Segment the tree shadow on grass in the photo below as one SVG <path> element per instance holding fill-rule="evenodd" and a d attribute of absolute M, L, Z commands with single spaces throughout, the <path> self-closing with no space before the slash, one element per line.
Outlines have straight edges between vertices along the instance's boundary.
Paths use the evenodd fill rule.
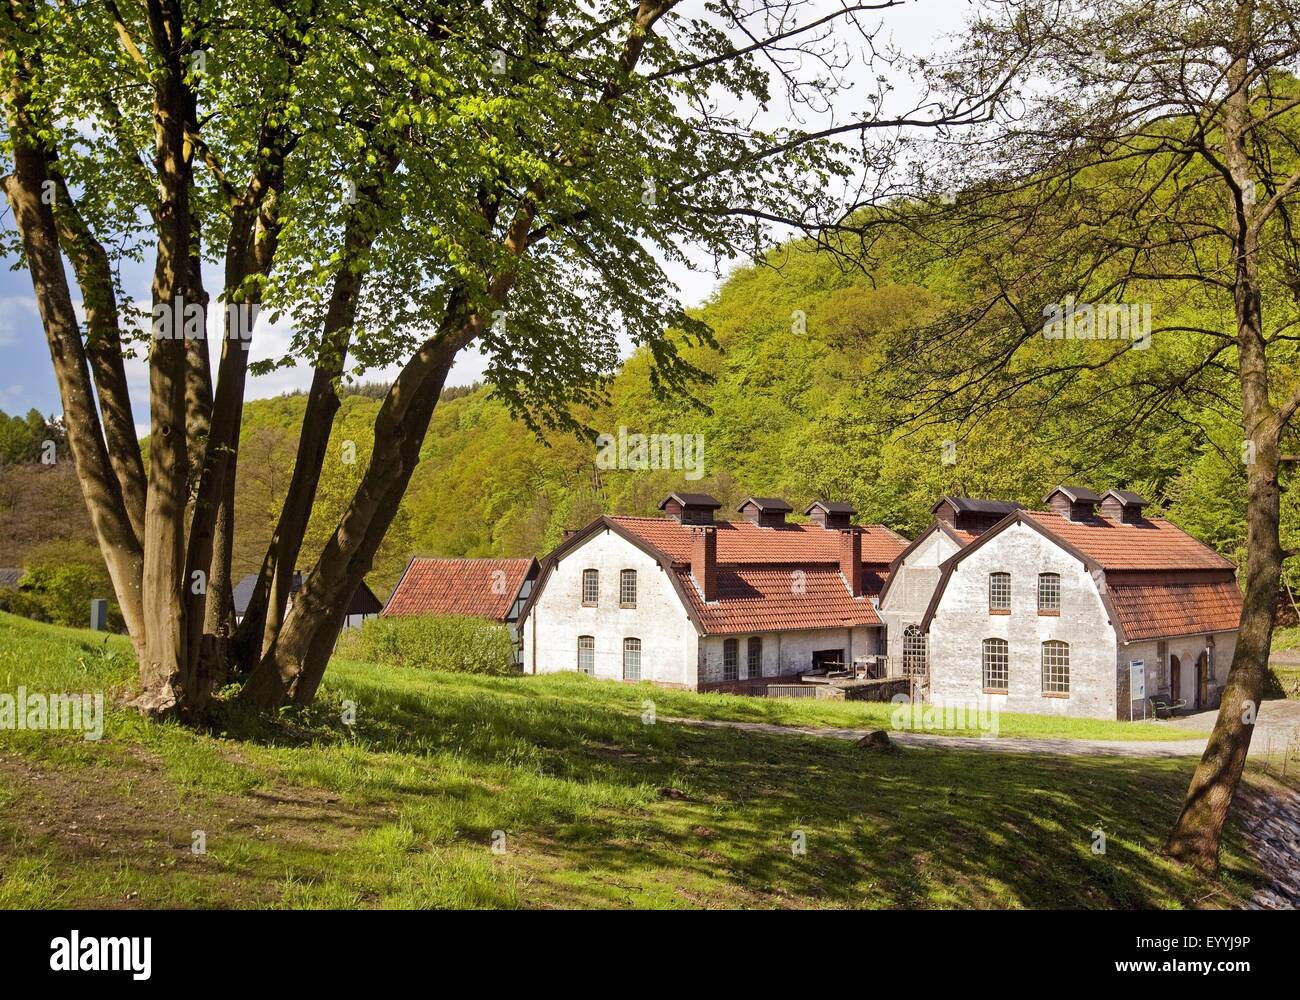
<path fill-rule="evenodd" d="M 1060 758 L 921 748 L 877 756 L 838 740 L 652 724 L 624 711 L 560 697 L 537 697 L 493 683 L 389 685 L 386 678 L 351 680 L 328 697 L 284 744 L 344 742 L 369 753 L 400 755 L 370 775 L 372 793 L 396 796 L 417 834 L 434 844 L 488 845 L 498 830 L 525 849 L 517 863 L 572 905 L 723 903 L 733 905 L 1108 907 L 1138 908 L 1237 902 L 1243 886 L 1259 882 L 1235 838 L 1225 846 L 1223 879 L 1213 883 L 1160 857 L 1159 851 L 1185 792 L 1192 761 Z M 355 726 L 319 726 L 337 707 L 336 699 L 356 701 Z"/>

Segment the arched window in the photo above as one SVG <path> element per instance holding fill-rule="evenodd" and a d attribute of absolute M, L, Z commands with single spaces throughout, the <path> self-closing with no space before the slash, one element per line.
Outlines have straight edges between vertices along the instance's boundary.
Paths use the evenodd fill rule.
<path fill-rule="evenodd" d="M 1040 573 L 1038 577 L 1038 614 L 1044 614 L 1055 615 L 1060 613 L 1060 602 L 1061 598 L 1060 583 L 1060 575 L 1056 573 Z"/>
<path fill-rule="evenodd" d="M 582 635 L 577 638 L 577 668 L 580 673 L 594 675 L 595 659 L 595 641 L 593 636 Z"/>
<path fill-rule="evenodd" d="M 723 644 L 723 679 L 727 681 L 733 681 L 738 679 L 738 638 L 727 638 Z"/>
<path fill-rule="evenodd" d="M 903 675 L 908 676 L 925 676 L 928 672 L 928 640 L 916 624 L 905 627 L 903 638 Z"/>
<path fill-rule="evenodd" d="M 762 639 L 758 637 L 750 637 L 747 643 L 747 670 L 746 675 L 748 679 L 760 678 L 762 674 Z"/>
<path fill-rule="evenodd" d="M 620 574 L 620 608 L 635 608 L 637 604 L 637 572 L 633 569 L 623 569 Z"/>
<path fill-rule="evenodd" d="M 1060 641 L 1047 641 L 1042 644 L 1042 689 L 1044 694 L 1068 694 L 1070 690 L 1070 652 L 1068 643 Z"/>
<path fill-rule="evenodd" d="M 1011 574 L 1004 572 L 989 573 L 989 613 L 1007 614 L 1011 609 Z"/>
<path fill-rule="evenodd" d="M 599 591 L 599 572 L 595 569 L 584 569 L 582 576 L 582 605 L 594 607 L 598 605 Z"/>
<path fill-rule="evenodd" d="M 641 639 L 628 637 L 623 640 L 623 680 L 641 680 Z"/>
<path fill-rule="evenodd" d="M 998 638 L 985 638 L 982 644 L 982 652 L 983 688 L 986 693 L 1006 693 L 1009 688 L 1009 648 L 1006 640 Z"/>

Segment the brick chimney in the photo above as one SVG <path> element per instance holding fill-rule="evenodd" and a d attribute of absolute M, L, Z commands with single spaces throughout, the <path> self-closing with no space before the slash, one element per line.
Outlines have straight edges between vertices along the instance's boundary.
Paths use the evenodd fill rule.
<path fill-rule="evenodd" d="M 840 532 L 839 553 L 840 571 L 853 597 L 865 597 L 865 583 L 862 559 L 862 541 L 863 533 L 861 528 L 851 527 Z"/>
<path fill-rule="evenodd" d="M 698 526 L 691 529 L 692 540 L 691 567 L 692 575 L 706 601 L 713 601 L 717 599 L 717 529 L 712 526 Z"/>

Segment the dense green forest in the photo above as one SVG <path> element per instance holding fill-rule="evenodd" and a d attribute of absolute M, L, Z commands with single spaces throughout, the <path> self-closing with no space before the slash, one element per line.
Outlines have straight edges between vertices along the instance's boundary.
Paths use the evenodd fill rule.
<path fill-rule="evenodd" d="M 795 243 L 758 266 L 739 268 L 697 315 L 713 329 L 717 348 L 685 348 L 688 360 L 707 374 L 690 399 L 658 399 L 651 390 L 650 357 L 635 353 L 608 384 L 606 404 L 576 414 L 592 434 L 702 434 L 703 476 L 689 479 L 683 471 L 602 469 L 595 441 L 570 432 L 532 433 L 486 385 L 448 393 L 438 408 L 400 517 L 376 560 L 374 581 L 387 590 L 410 554 L 467 556 L 543 554 L 573 528 L 602 512 L 652 514 L 667 491 L 682 488 L 711 492 L 731 510 L 746 494 L 781 495 L 800 505 L 818 497 L 851 500 L 865 521 L 879 521 L 911 537 L 928 523 L 934 499 L 945 492 L 1013 499 L 1035 507 L 1058 481 L 1133 488 L 1154 500 L 1159 510 L 1235 560 L 1243 557 L 1245 486 L 1237 426 L 1217 413 L 1147 415 L 1121 440 L 1113 433 L 1114 410 L 1129 405 L 1123 395 L 1096 390 L 1095 401 L 1064 412 L 1021 400 L 971 427 L 901 423 L 897 393 L 906 388 L 890 360 L 910 330 L 927 322 L 943 307 L 941 274 L 908 274 L 904 259 L 869 273 L 845 270 L 836 257 Z M 303 396 L 253 402 L 246 410 L 240 465 L 241 511 L 247 519 L 240 557 L 243 570 L 264 550 L 258 524 L 269 522 L 287 478 Z M 362 394 L 344 398 L 308 544 L 322 543 L 358 478 L 378 402 Z M 356 443 L 357 462 L 344 463 L 348 440 Z M 1104 345 L 1081 343 L 1070 347 L 1085 352 Z M 1291 508 L 1285 523 L 1298 523 Z"/>
<path fill-rule="evenodd" d="M 707 374 L 690 399 L 660 400 L 651 390 L 649 357 L 634 353 L 606 387 L 606 404 L 576 414 L 592 434 L 702 434 L 703 476 L 688 479 L 684 471 L 601 469 L 595 440 L 567 431 L 533 432 L 485 385 L 446 390 L 403 507 L 377 558 L 371 581 L 381 595 L 388 593 L 410 555 L 541 555 L 559 542 L 564 532 L 603 512 L 651 514 L 669 489 L 711 491 L 731 510 L 746 494 L 781 495 L 800 505 L 818 497 L 852 500 L 864 521 L 881 522 L 911 537 L 927 523 L 934 498 L 945 492 L 1013 499 L 1035 507 L 1058 481 L 1133 488 L 1153 500 L 1162 512 L 1234 560 L 1243 558 L 1245 484 L 1236 428 L 1229 419 L 1205 410 L 1196 421 L 1156 413 L 1133 425 L 1131 437 L 1117 440 L 1099 409 L 1125 406 L 1123 396 L 1064 412 L 1019 401 L 970 427 L 898 422 L 901 380 L 890 358 L 910 329 L 928 322 L 943 305 L 940 276 L 920 275 L 908 284 L 902 264 L 870 273 L 846 271 L 835 257 L 795 244 L 760 265 L 738 269 L 697 313 L 714 331 L 717 348 L 686 348 L 689 360 Z M 236 571 L 255 571 L 288 484 L 306 397 L 297 393 L 247 404 L 239 454 Z M 380 394 L 361 383 L 345 389 L 304 551 L 319 551 L 364 470 Z M 0 510 L 8 524 L 3 565 L 17 564 L 46 531 L 89 541 L 92 537 L 83 511 L 15 533 L 34 491 L 61 496 L 77 489 L 73 477 L 11 464 L 0 473 Z M 1291 506 L 1285 524 L 1300 522 Z"/>

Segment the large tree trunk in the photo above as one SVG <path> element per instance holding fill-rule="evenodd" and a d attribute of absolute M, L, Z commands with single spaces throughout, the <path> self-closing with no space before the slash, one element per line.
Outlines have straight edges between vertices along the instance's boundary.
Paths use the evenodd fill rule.
<path fill-rule="evenodd" d="M 1229 230 L 1234 246 L 1234 297 L 1248 481 L 1246 585 L 1238 640 L 1214 730 L 1190 784 L 1184 806 L 1166 844 L 1167 854 L 1210 872 L 1217 869 L 1222 832 L 1247 759 L 1255 721 L 1266 685 L 1270 647 L 1283 561 L 1280 534 L 1279 450 L 1283 423 L 1270 398 L 1268 361 L 1263 330 L 1259 269 L 1258 223 L 1253 219 L 1252 201 L 1242 193 L 1250 181 L 1250 162 L 1246 145 L 1250 122 L 1248 60 L 1251 50 L 1253 2 L 1241 0 L 1238 7 L 1223 126 L 1225 164 L 1232 175 Z"/>
<path fill-rule="evenodd" d="M 155 164 L 160 190 L 159 235 L 152 292 L 155 310 L 171 311 L 169 329 L 155 329 L 151 343 L 149 380 L 151 420 L 150 459 L 144 545 L 144 615 L 149 625 L 140 666 L 141 693 L 135 705 L 146 714 L 160 715 L 187 708 L 186 697 L 192 683 L 187 656 L 184 612 L 185 536 L 189 471 L 187 388 L 190 374 L 184 330 L 183 306 L 196 304 L 201 296 L 191 287 L 194 226 L 190 211 L 191 166 L 184 126 L 191 114 L 182 85 L 182 25 L 179 11 L 173 4 L 151 0 L 149 7 L 152 39 L 164 65 L 155 100 Z"/>
<path fill-rule="evenodd" d="M 396 166 L 399 158 L 390 152 L 385 158 L 385 171 L 361 188 L 359 202 L 361 209 L 349 218 L 345 232 L 343 253 L 333 282 L 322 331 L 322 338 L 302 423 L 292 477 L 279 518 L 235 642 L 235 658 L 244 669 L 251 669 L 272 647 L 280 631 L 302 543 L 307 528 L 339 402 L 336 385 L 343 372 L 362 289 L 369 270 L 367 258 L 377 234 L 376 203 L 387 177 Z"/>
<path fill-rule="evenodd" d="M 143 536 L 146 482 L 142 456 L 135 430 L 122 352 L 117 304 L 108 254 L 87 226 L 61 176 L 56 176 L 57 192 L 55 214 L 61 245 L 71 264 L 81 291 L 87 331 L 85 346 L 101 411 L 109 458 L 122 490 L 125 506 L 137 539 Z"/>
<path fill-rule="evenodd" d="M 396 511 L 418 461 L 420 449 L 448 371 L 468 333 L 446 331 L 425 344 L 395 381 L 375 421 L 375 445 L 363 479 L 339 525 L 300 590 L 272 649 L 264 655 L 242 691 L 241 698 L 260 709 L 273 708 L 290 701 L 306 705 L 315 695 L 347 605 L 370 568 L 371 562 Z"/>
<path fill-rule="evenodd" d="M 27 116 L 25 93 L 17 80 L 7 93 L 15 171 L 1 181 L 23 243 L 37 305 L 46 334 L 62 403 L 69 444 L 87 508 L 126 623 L 139 651 L 148 619 L 142 597 L 143 552 L 132 524 L 118 479 L 112 468 L 95 405 L 82 339 L 63 266 L 53 211 L 42 198 L 50 178 L 51 155 L 31 141 L 33 123 Z"/>

